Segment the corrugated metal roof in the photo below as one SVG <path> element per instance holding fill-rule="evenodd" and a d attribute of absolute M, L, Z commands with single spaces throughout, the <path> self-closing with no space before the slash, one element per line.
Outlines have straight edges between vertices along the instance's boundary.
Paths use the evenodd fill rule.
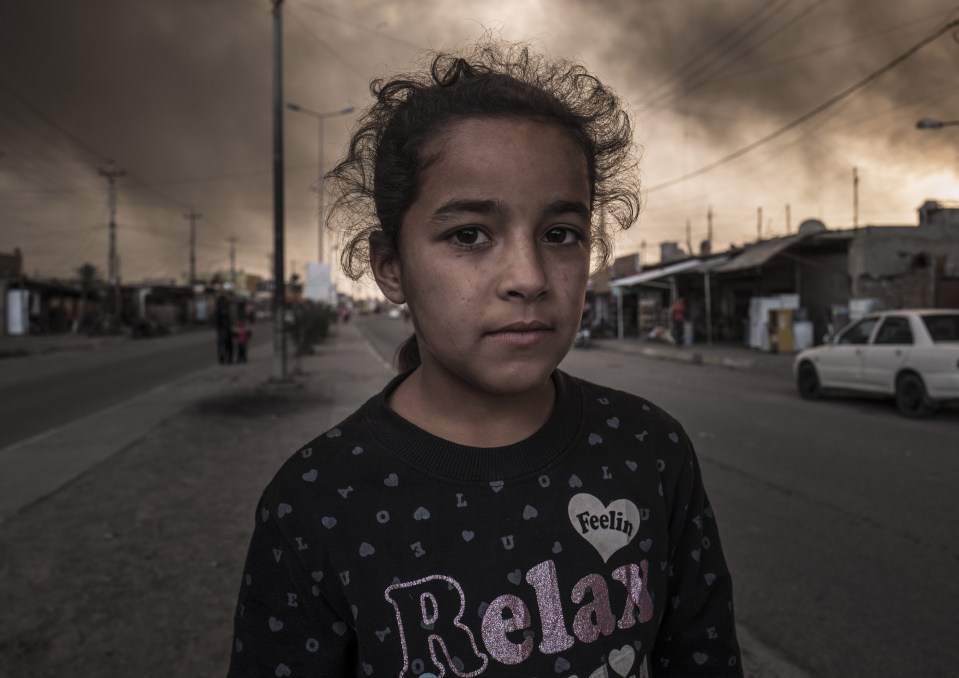
<path fill-rule="evenodd" d="M 760 242 L 751 246 L 727 262 L 712 269 L 718 273 L 737 271 L 761 266 L 792 245 L 812 235 L 812 233 L 798 233 L 793 235 Z"/>
<path fill-rule="evenodd" d="M 689 274 L 710 272 L 722 265 L 731 258 L 727 255 L 717 255 L 704 260 L 699 258 L 686 260 L 658 268 L 648 270 L 640 273 L 614 280 L 608 284 L 612 287 L 620 287 L 638 285 L 673 275 L 682 274 Z"/>
<path fill-rule="evenodd" d="M 703 264 L 702 259 L 689 259 L 665 266 L 660 268 L 652 269 L 626 277 L 611 281 L 609 286 L 616 287 L 620 287 L 637 285 L 655 280 L 689 270 Z"/>

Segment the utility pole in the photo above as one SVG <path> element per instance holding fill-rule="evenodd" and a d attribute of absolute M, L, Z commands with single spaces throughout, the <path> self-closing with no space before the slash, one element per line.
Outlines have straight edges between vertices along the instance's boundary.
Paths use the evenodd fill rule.
<path fill-rule="evenodd" d="M 691 257 L 694 255 L 692 242 L 691 239 L 691 223 L 688 218 L 686 221 L 686 237 L 687 251 L 689 256 Z"/>
<path fill-rule="evenodd" d="M 273 50 L 273 180 L 274 222 L 274 272 L 273 324 L 274 354 L 272 377 L 277 380 L 286 380 L 285 309 L 284 258 L 284 185 L 282 51 L 282 17 L 281 10 L 282 0 L 272 0 L 273 28 L 274 33 Z"/>
<path fill-rule="evenodd" d="M 760 241 L 763 239 L 762 228 L 763 215 L 762 214 L 763 211 L 761 206 L 757 208 L 757 228 L 758 240 Z"/>
<path fill-rule="evenodd" d="M 230 245 L 230 278 L 234 293 L 236 290 L 236 279 L 235 256 L 235 246 L 238 240 L 237 236 L 232 236 L 227 239 Z"/>
<path fill-rule="evenodd" d="M 710 243 L 710 247 L 712 252 L 713 230 L 713 210 L 710 204 L 707 211 L 707 239 Z"/>
<path fill-rule="evenodd" d="M 854 229 L 858 229 L 859 215 L 859 181 L 858 168 L 853 166 L 853 213 Z"/>
<path fill-rule="evenodd" d="M 787 235 L 791 234 L 791 209 L 790 204 L 786 204 L 785 207 L 786 231 Z"/>
<path fill-rule="evenodd" d="M 99 170 L 100 175 L 107 178 L 109 186 L 109 239 L 108 262 L 108 283 L 113 289 L 113 305 L 111 317 L 111 330 L 118 330 L 120 326 L 121 298 L 120 294 L 118 258 L 116 243 L 116 179 L 125 175 L 125 171 L 117 167 L 111 159 L 108 166 Z"/>
<path fill-rule="evenodd" d="M 203 216 L 197 212 L 192 207 L 190 212 L 183 216 L 190 221 L 189 250 L 189 283 L 191 287 L 195 286 L 196 282 L 195 249 L 196 229 L 196 221 Z"/>

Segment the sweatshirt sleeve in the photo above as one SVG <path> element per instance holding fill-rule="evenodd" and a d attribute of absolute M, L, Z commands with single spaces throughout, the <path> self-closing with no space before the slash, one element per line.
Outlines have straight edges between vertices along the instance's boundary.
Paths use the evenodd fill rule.
<path fill-rule="evenodd" d="M 733 611 L 731 578 L 722 552 L 717 525 L 703 485 L 699 464 L 691 444 L 687 441 L 687 452 L 673 490 L 669 528 L 670 540 L 670 558 L 668 568 L 668 598 L 665 602 L 665 611 L 656 642 L 650 656 L 650 675 L 654 678 L 677 676 L 692 677 L 742 677 L 743 673 Z"/>
<path fill-rule="evenodd" d="M 228 678 L 278 677 L 342 678 L 353 675 L 356 653 L 355 633 L 352 625 L 336 614 L 322 593 L 325 585 L 323 571 L 309 572 L 297 555 L 297 537 L 284 533 L 284 504 L 273 503 L 266 492 L 257 509 L 256 523 L 247 556 L 234 619 L 234 634 Z"/>

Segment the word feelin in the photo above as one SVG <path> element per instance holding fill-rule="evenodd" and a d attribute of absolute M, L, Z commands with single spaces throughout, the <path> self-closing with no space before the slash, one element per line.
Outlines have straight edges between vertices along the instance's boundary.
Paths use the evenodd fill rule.
<path fill-rule="evenodd" d="M 585 493 L 579 493 L 572 497 L 568 506 L 568 516 L 575 530 L 596 549 L 605 562 L 617 551 L 625 546 L 636 536 L 640 522 L 640 513 L 635 504 L 627 499 L 618 499 L 606 505 L 592 495 Z"/>

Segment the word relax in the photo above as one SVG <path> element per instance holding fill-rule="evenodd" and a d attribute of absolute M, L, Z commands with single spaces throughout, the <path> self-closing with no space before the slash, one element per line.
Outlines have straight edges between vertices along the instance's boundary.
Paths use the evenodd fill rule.
<path fill-rule="evenodd" d="M 518 644 L 509 639 L 508 634 L 532 627 L 532 616 L 526 604 L 516 595 L 502 595 L 493 600 L 484 613 L 481 625 L 481 634 L 488 655 L 478 648 L 473 631 L 462 622 L 467 603 L 462 587 L 455 579 L 442 575 L 432 575 L 415 581 L 392 584 L 385 591 L 385 598 L 395 609 L 404 662 L 400 677 L 422 672 L 423 666 L 411 667 L 411 656 L 429 656 L 441 677 L 449 669 L 454 675 L 464 678 L 480 675 L 486 671 L 490 657 L 500 664 L 517 665 L 531 656 L 535 640 L 528 636 Z M 569 649 L 577 641 L 590 644 L 602 634 L 609 636 L 616 628 L 628 629 L 653 618 L 653 604 L 647 588 L 648 561 L 617 567 L 610 575 L 627 589 L 625 607 L 618 619 L 612 611 L 607 581 L 600 574 L 589 574 L 578 581 L 571 591 L 571 601 L 580 605 L 591 591 L 591 599 L 576 611 L 571 627 L 572 636 L 564 616 L 555 563 L 550 559 L 530 568 L 524 579 L 534 589 L 539 616 L 541 640 L 536 647 L 542 654 L 555 654 Z"/>

